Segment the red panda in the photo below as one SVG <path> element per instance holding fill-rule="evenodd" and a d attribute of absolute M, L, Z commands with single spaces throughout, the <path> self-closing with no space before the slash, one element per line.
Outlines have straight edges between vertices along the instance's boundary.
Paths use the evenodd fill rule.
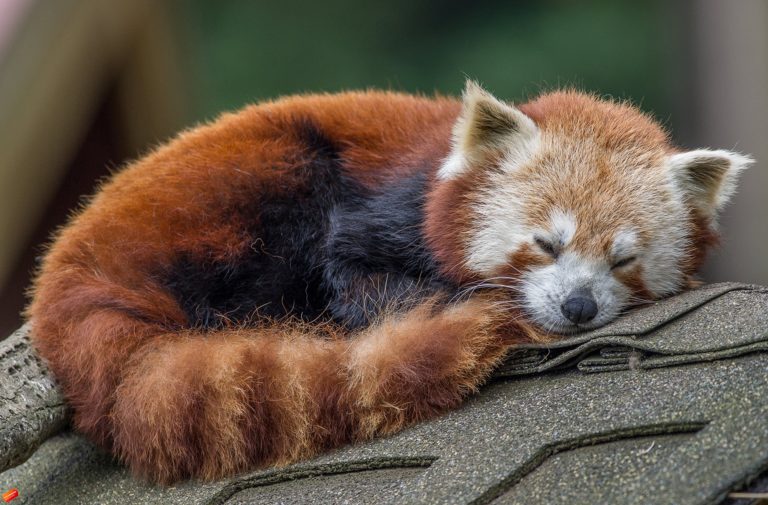
<path fill-rule="evenodd" d="M 456 407 L 483 383 L 511 346 L 523 341 L 544 340 L 605 324 L 634 303 L 667 296 L 688 287 L 708 248 L 716 243 L 716 215 L 734 191 L 737 174 L 752 162 L 749 157 L 722 150 L 678 151 L 658 124 L 632 106 L 573 91 L 551 92 L 517 107 L 501 101 L 470 81 L 461 100 L 369 91 L 290 97 L 253 106 L 187 132 L 116 174 L 60 232 L 46 254 L 34 284 L 27 314 L 33 326 L 33 342 L 59 381 L 74 414 L 74 427 L 125 462 L 136 475 L 165 484 L 187 478 L 213 479 L 264 466 L 287 464 L 340 445 L 389 434 Z"/>

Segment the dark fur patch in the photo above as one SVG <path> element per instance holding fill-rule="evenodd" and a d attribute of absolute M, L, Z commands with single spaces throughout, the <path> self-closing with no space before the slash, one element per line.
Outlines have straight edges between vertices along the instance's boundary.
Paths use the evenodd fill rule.
<path fill-rule="evenodd" d="M 513 118 L 498 106 L 490 103 L 481 101 L 477 105 L 476 115 L 474 124 L 481 133 L 488 135 L 505 135 L 519 131 L 518 125 Z"/>
<path fill-rule="evenodd" d="M 397 181 L 376 194 L 365 198 L 350 199 L 331 213 L 330 226 L 325 253 L 324 279 L 331 296 L 329 308 L 335 319 L 349 327 L 365 326 L 384 309 L 403 310 L 413 303 L 440 292 L 450 291 L 456 288 L 439 274 L 435 260 L 425 242 L 423 227 L 427 180 L 422 173 Z"/>
<path fill-rule="evenodd" d="M 271 187 L 261 190 L 240 207 L 231 210 L 233 221 L 247 223 L 244 232 L 250 238 L 251 248 L 238 257 L 226 261 L 201 259 L 201 255 L 181 252 L 170 270 L 161 274 L 165 283 L 179 300 L 191 326 L 209 328 L 254 322 L 264 317 L 274 318 L 294 317 L 308 321 L 324 317 L 354 329 L 367 324 L 383 309 L 403 308 L 448 287 L 438 274 L 434 259 L 426 247 L 422 232 L 426 179 L 422 174 L 396 182 L 374 194 L 345 175 L 340 149 L 308 117 L 293 120 L 291 131 L 300 142 L 306 162 L 294 168 L 298 174 L 292 187 Z"/>
<path fill-rule="evenodd" d="M 163 274 L 164 281 L 180 302 L 192 326 L 211 328 L 231 323 L 239 324 L 264 317 L 280 318 L 290 315 L 310 321 L 321 314 L 326 304 L 317 254 L 324 245 L 329 211 L 339 201 L 359 191 L 355 183 L 344 176 L 338 149 L 308 117 L 294 118 L 285 129 L 297 138 L 297 164 L 292 170 L 296 172 L 289 185 L 284 180 L 266 187 L 254 187 L 248 199 L 228 211 L 232 222 L 241 222 L 251 247 L 241 255 L 228 261 L 206 260 L 198 253 L 192 255 L 182 251 L 169 271 Z"/>
<path fill-rule="evenodd" d="M 217 316 L 234 308 L 243 313 L 265 301 L 278 314 L 296 300 L 295 313 L 305 314 L 334 297 L 325 280 L 332 215 L 344 222 L 342 209 L 360 209 L 352 200 L 364 201 L 389 192 L 395 179 L 406 186 L 407 175 L 419 170 L 432 171 L 447 152 L 450 128 L 460 105 L 455 101 L 374 92 L 300 97 L 249 108 L 177 138 L 106 183 L 100 195 L 64 229 L 44 259 L 28 314 L 35 324 L 33 343 L 58 379 L 73 410 L 73 426 L 129 466 L 134 475 L 166 484 L 190 477 L 209 481 L 272 465 L 284 465 L 314 456 L 320 450 L 395 432 L 454 407 L 481 384 L 509 346 L 498 334 L 503 315 L 494 301 L 478 296 L 440 312 L 431 301 L 395 317 L 382 316 L 381 323 L 344 341 L 349 332 L 333 324 L 271 324 L 200 332 L 186 327 L 224 324 Z M 364 272 L 382 267 L 365 259 L 362 266 L 352 261 L 348 285 L 365 286 Z M 355 240 L 378 254 L 375 241 L 358 233 Z M 407 221 L 420 222 L 418 212 L 409 212 Z"/>
<path fill-rule="evenodd" d="M 300 145 L 304 146 L 307 152 L 311 155 L 314 160 L 324 160 L 334 164 L 338 164 L 340 159 L 340 149 L 318 126 L 316 122 L 309 117 L 305 116 L 301 116 L 292 119 L 292 124 L 289 130 L 294 132 Z"/>

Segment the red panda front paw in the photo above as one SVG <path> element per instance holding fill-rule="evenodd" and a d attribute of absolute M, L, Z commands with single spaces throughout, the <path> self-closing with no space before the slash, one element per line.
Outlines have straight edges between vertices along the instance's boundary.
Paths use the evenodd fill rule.
<path fill-rule="evenodd" d="M 491 301 L 477 299 L 438 309 L 435 302 L 427 302 L 406 313 L 386 317 L 360 334 L 349 349 L 347 359 L 351 403 L 358 419 L 358 437 L 365 440 L 379 434 L 388 434 L 457 406 L 462 399 L 481 385 L 504 354 L 509 345 L 498 333 L 502 315 Z"/>

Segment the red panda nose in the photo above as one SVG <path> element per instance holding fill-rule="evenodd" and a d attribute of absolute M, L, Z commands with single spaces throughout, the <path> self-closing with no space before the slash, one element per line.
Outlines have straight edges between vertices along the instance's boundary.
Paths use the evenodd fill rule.
<path fill-rule="evenodd" d="M 572 292 L 561 306 L 561 310 L 563 314 L 567 319 L 576 324 L 582 324 L 591 321 L 597 314 L 598 308 L 591 291 L 587 288 L 579 288 Z"/>

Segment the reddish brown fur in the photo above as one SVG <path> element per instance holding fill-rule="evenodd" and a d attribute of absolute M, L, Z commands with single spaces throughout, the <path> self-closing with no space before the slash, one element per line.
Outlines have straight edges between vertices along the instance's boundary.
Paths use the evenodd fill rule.
<path fill-rule="evenodd" d="M 666 180 L 664 158 L 676 151 L 664 129 L 650 117 L 629 104 L 606 101 L 592 95 L 567 90 L 543 95 L 518 108 L 534 120 L 541 133 L 543 146 L 533 159 L 519 167 L 516 182 L 526 184 L 521 190 L 526 196 L 526 216 L 531 227 L 548 229 L 552 208 L 565 209 L 573 213 L 578 226 L 568 248 L 587 258 L 612 260 L 610 250 L 618 230 L 631 229 L 636 233 L 639 247 L 644 248 L 651 240 L 651 232 L 658 232 L 653 210 L 649 212 L 647 201 L 669 202 L 670 195 L 658 190 Z M 463 195 L 461 199 L 445 188 L 438 188 L 446 193 L 438 195 L 432 205 L 446 209 L 439 219 L 457 224 L 452 230 L 455 236 L 462 238 L 473 222 L 472 209 L 493 192 L 489 190 L 497 182 L 483 176 L 489 172 L 484 166 L 451 181 L 453 188 L 468 187 L 473 189 L 452 191 Z M 681 268 L 686 279 L 690 278 L 700 266 L 708 250 L 718 242 L 710 220 L 692 211 L 688 228 L 692 230 L 690 249 Z M 488 274 L 510 277 L 533 266 L 546 264 L 549 259 L 524 244 L 499 271 Z M 637 271 L 616 274 L 639 301 L 653 298 Z M 460 265 L 466 245 L 460 241 L 444 237 L 442 241 L 434 240 L 444 252 L 447 264 Z M 654 178 L 658 183 L 641 186 L 628 183 L 629 175 L 642 174 L 640 178 Z M 449 216 L 463 216 L 452 221 Z"/>
<path fill-rule="evenodd" d="M 465 268 L 464 261 L 466 244 L 464 243 L 466 231 L 471 229 L 471 213 L 467 212 L 467 207 L 472 206 L 470 196 L 473 192 L 474 179 L 470 177 L 465 177 L 434 186 L 427 201 L 424 232 L 444 274 L 458 282 L 471 282 L 478 278 Z"/>
<path fill-rule="evenodd" d="M 203 335 L 188 328 L 186 317 L 176 300 L 148 273 L 172 261 L 174 251 L 184 250 L 203 259 L 238 258 L 252 246 L 238 215 L 231 213 L 266 191 L 289 191 L 301 205 L 302 181 L 294 174 L 311 153 L 284 128 L 299 115 L 311 114 L 318 127 L 344 146 L 344 164 L 363 185 L 376 186 L 426 165 L 435 166 L 449 152 L 451 128 L 460 110 L 460 102 L 446 98 L 428 99 L 389 93 L 372 92 L 286 98 L 222 116 L 217 122 L 188 132 L 117 174 L 61 232 L 44 260 L 27 314 L 34 323 L 33 343 L 52 368 L 74 410 L 74 426 L 127 463 L 136 474 L 165 483 L 189 477 L 212 479 L 264 465 L 289 463 L 331 447 L 392 432 L 455 407 L 484 381 L 510 345 L 525 338 L 544 339 L 536 329 L 503 313 L 494 299 L 475 298 L 440 311 L 429 302 L 407 313 L 388 316 L 350 340 L 336 328 L 285 323 L 254 329 L 229 329 Z M 425 232 L 446 273 L 461 281 L 474 280 L 463 267 L 463 237 L 471 224 L 466 214 L 472 178 L 438 186 L 430 193 Z M 566 129 L 571 108 L 579 108 L 570 95 L 554 95 L 523 108 L 540 124 Z M 622 126 L 637 134 L 632 139 L 659 140 L 632 116 Z M 625 142 L 629 133 L 615 127 L 604 142 Z M 706 228 L 701 228 L 700 243 L 712 242 Z M 537 260 L 528 254 L 511 263 Z"/>
<path fill-rule="evenodd" d="M 630 225 L 639 232 L 641 242 L 648 240 L 645 232 L 653 223 L 642 222 L 643 200 L 649 196 L 638 194 L 638 189 L 626 186 L 627 170 L 617 169 L 618 162 L 608 156 L 627 152 L 627 158 L 635 164 L 633 170 L 643 170 L 650 174 L 662 166 L 661 159 L 672 150 L 667 133 L 653 120 L 630 105 L 603 101 L 571 90 L 544 95 L 531 103 L 521 106 L 521 110 L 534 119 L 545 134 L 581 143 L 580 161 L 588 170 L 575 169 L 572 174 L 576 180 L 566 185 L 559 185 L 556 191 L 542 187 L 542 194 L 557 194 L 561 202 L 540 201 L 529 213 L 534 224 L 541 225 L 548 221 L 554 203 L 573 211 L 579 224 L 571 246 L 585 255 L 598 258 L 606 256 L 617 230 Z M 556 162 L 561 153 L 553 150 L 550 154 Z M 548 165 L 549 159 L 538 160 L 540 165 Z M 558 149 L 569 149 L 569 145 L 561 145 Z M 659 194 L 655 198 L 664 199 L 665 195 Z"/>
<path fill-rule="evenodd" d="M 573 90 L 566 90 L 543 95 L 531 102 L 520 106 L 520 110 L 533 119 L 540 129 L 552 131 L 558 131 L 576 137 L 597 134 L 598 144 L 608 150 L 619 149 L 638 148 L 642 150 L 655 150 L 658 146 L 668 144 L 668 135 L 648 116 L 639 112 L 637 108 L 630 105 L 608 101 L 600 100 L 594 96 Z M 593 128 L 584 128 L 589 124 Z"/>
<path fill-rule="evenodd" d="M 619 271 L 614 274 L 619 280 L 621 282 L 630 289 L 633 294 L 635 304 L 642 303 L 652 302 L 656 297 L 649 291 L 642 278 L 642 267 L 636 265 L 635 267 L 627 269 L 623 271 Z"/>
<path fill-rule="evenodd" d="M 519 273 L 533 267 L 542 266 L 553 263 L 553 259 L 543 252 L 535 250 L 528 244 L 525 244 L 512 254 L 504 269 L 497 274 L 509 277 L 517 277 Z"/>
<path fill-rule="evenodd" d="M 136 474 L 165 483 L 188 477 L 211 479 L 269 464 L 284 464 L 345 443 L 392 432 L 453 407 L 482 383 L 510 343 L 497 336 L 500 314 L 492 302 L 474 299 L 439 313 L 429 303 L 403 315 L 391 315 L 350 341 L 336 329 L 285 323 L 259 329 L 234 329 L 203 335 L 187 329 L 185 316 L 177 302 L 147 273 L 171 260 L 173 252 L 181 249 L 204 258 L 237 258 L 251 246 L 237 215 L 224 214 L 264 191 L 289 190 L 301 196 L 301 182 L 291 172 L 307 160 L 301 144 L 283 131 L 285 123 L 310 110 L 318 126 L 347 147 L 344 161 L 363 184 L 375 185 L 446 155 L 449 145 L 449 133 L 460 104 L 452 99 L 427 99 L 388 93 L 352 93 L 339 96 L 294 97 L 250 108 L 205 127 L 191 131 L 119 173 L 61 233 L 47 255 L 35 286 L 28 314 L 34 325 L 34 343 L 50 365 L 74 410 L 75 427 L 120 457 Z"/>
<path fill-rule="evenodd" d="M 687 276 L 693 276 L 703 264 L 706 257 L 707 252 L 718 245 L 720 241 L 720 236 L 713 228 L 710 221 L 695 210 L 691 210 L 691 223 L 693 232 L 691 238 L 691 244 L 683 268 L 684 271 Z"/>

